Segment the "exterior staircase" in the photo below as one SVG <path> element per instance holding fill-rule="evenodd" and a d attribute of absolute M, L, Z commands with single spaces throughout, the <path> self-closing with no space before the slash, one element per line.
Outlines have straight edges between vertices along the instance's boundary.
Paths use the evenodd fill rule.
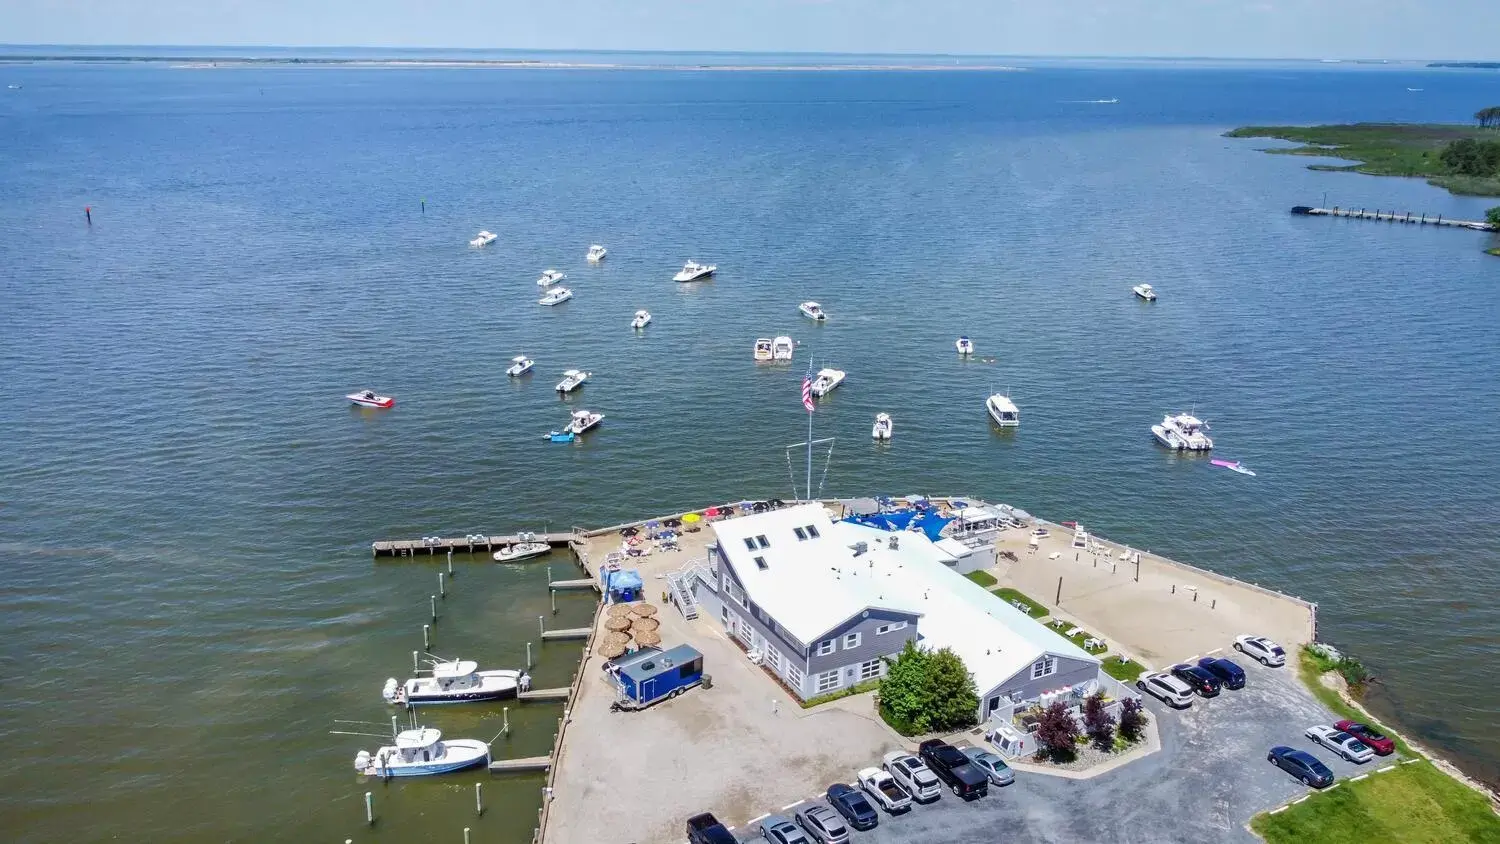
<path fill-rule="evenodd" d="M 673 602 L 686 619 L 691 620 L 698 618 L 698 605 L 693 593 L 694 579 L 700 580 L 710 588 L 714 588 L 714 576 L 704 560 L 694 560 L 687 563 L 680 569 L 667 575 L 667 579 Z"/>

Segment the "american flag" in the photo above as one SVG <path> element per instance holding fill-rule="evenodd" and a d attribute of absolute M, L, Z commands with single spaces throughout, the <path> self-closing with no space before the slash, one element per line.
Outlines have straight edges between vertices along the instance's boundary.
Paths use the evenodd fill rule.
<path fill-rule="evenodd" d="M 802 402 L 807 412 L 812 413 L 815 407 L 812 398 L 811 388 L 812 380 L 812 373 L 809 369 L 802 382 Z"/>

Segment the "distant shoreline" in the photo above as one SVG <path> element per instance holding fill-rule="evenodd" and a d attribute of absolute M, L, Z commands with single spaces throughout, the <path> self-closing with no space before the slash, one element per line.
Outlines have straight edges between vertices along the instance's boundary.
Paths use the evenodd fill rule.
<path fill-rule="evenodd" d="M 1293 148 L 1269 148 L 1261 151 L 1273 154 L 1339 158 L 1355 162 L 1349 165 L 1311 164 L 1309 170 L 1356 172 L 1370 175 L 1423 178 L 1430 184 L 1458 195 L 1479 196 L 1500 196 L 1500 177 L 1472 177 L 1448 172 L 1441 162 L 1440 153 L 1447 144 L 1461 139 L 1500 140 L 1500 130 L 1455 124 L 1403 124 L 1360 123 L 1356 124 L 1310 126 L 1246 126 L 1223 133 L 1227 138 L 1270 138 L 1304 144 Z"/>
<path fill-rule="evenodd" d="M 0 65 L 47 63 L 121 64 L 166 64 L 178 69 L 207 69 L 274 66 L 297 67 L 551 69 L 560 70 L 644 70 L 689 71 L 955 71 L 1020 72 L 1026 68 L 1004 65 L 909 63 L 851 64 L 826 63 L 760 64 L 605 63 L 557 61 L 522 59 L 456 59 L 424 58 L 401 59 L 258 57 L 146 56 L 129 55 L 91 56 L 38 54 L 0 56 Z"/>

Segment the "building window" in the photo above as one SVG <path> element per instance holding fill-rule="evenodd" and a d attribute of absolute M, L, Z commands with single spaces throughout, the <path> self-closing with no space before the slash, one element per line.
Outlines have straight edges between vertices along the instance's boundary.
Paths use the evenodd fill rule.
<path fill-rule="evenodd" d="M 823 656 L 833 654 L 836 648 L 836 641 L 832 639 L 819 642 L 817 646 L 817 654 Z"/>
<path fill-rule="evenodd" d="M 851 633 L 844 636 L 843 645 L 844 649 L 850 649 L 858 647 L 861 643 L 862 633 Z"/>
<path fill-rule="evenodd" d="M 794 527 L 794 533 L 799 541 L 803 541 L 807 539 L 807 535 L 805 531 L 802 527 Z"/>
<path fill-rule="evenodd" d="M 764 557 L 758 556 L 753 559 L 759 570 L 768 570 L 768 565 Z"/>
<path fill-rule="evenodd" d="M 743 540 L 748 550 L 755 551 L 756 547 L 754 538 L 747 537 Z"/>
<path fill-rule="evenodd" d="M 907 623 L 903 621 L 880 626 L 875 631 L 877 635 L 882 635 L 894 631 L 903 629 L 907 627 Z"/>
<path fill-rule="evenodd" d="M 780 671 L 783 657 L 777 649 L 768 647 L 765 651 L 763 659 L 766 664 L 776 671 Z"/>
<path fill-rule="evenodd" d="M 1033 664 L 1031 672 L 1031 679 L 1036 680 L 1055 674 L 1057 669 L 1055 658 L 1049 655 L 1044 657 L 1040 660 Z"/>
<path fill-rule="evenodd" d="M 992 713 L 999 708 L 1001 699 L 1000 696 L 996 695 L 989 698 L 986 705 L 986 716 Z"/>
<path fill-rule="evenodd" d="M 797 666 L 788 662 L 786 669 L 786 678 L 789 684 L 800 696 L 803 692 L 802 688 L 804 680 L 804 675 L 801 669 Z"/>
<path fill-rule="evenodd" d="M 755 539 L 760 549 L 764 549 L 769 547 L 769 543 L 765 535 L 758 535 Z"/>
<path fill-rule="evenodd" d="M 812 538 L 820 538 L 820 533 L 814 525 L 807 525 L 806 530 L 807 534 Z"/>
<path fill-rule="evenodd" d="M 859 668 L 859 680 L 866 680 L 878 677 L 882 674 L 883 660 L 878 658 L 862 663 Z"/>
<path fill-rule="evenodd" d="M 836 668 L 835 670 L 826 672 L 816 675 L 815 680 L 815 691 L 818 693 L 824 693 L 833 690 L 839 686 L 839 672 Z"/>

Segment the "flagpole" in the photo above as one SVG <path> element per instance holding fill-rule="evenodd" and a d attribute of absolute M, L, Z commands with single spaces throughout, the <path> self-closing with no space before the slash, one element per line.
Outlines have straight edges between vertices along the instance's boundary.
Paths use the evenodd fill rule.
<path fill-rule="evenodd" d="M 808 409 L 807 464 L 807 488 L 808 501 L 812 500 L 811 484 L 812 466 L 813 412 Z"/>

